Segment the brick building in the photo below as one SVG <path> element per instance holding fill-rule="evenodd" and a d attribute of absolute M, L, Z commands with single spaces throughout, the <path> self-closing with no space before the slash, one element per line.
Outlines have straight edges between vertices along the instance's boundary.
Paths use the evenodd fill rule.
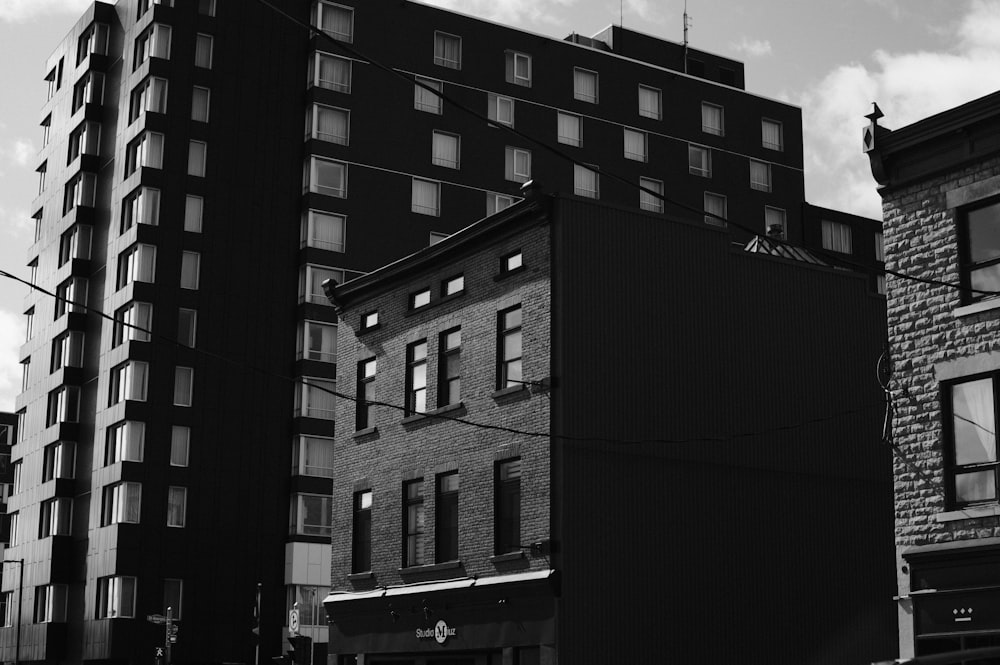
<path fill-rule="evenodd" d="M 874 142 L 869 156 L 883 202 L 887 268 L 936 283 L 926 283 L 888 275 L 888 331 L 894 369 L 891 385 L 895 407 L 893 437 L 899 453 L 895 462 L 896 551 L 901 655 L 916 655 L 1000 645 L 1000 498 L 996 438 L 996 382 L 1000 368 L 1000 243 L 1000 93 L 995 93 L 893 131 L 876 125 L 869 130 Z"/>
<path fill-rule="evenodd" d="M 864 277 L 818 264 L 801 251 L 796 261 L 734 247 L 724 229 L 613 207 L 578 197 L 535 195 L 432 246 L 336 288 L 332 295 L 339 312 L 339 390 L 357 397 L 338 400 L 329 617 L 331 663 L 452 663 L 456 665 L 661 661 L 812 663 L 869 662 L 894 655 L 890 520 L 889 450 L 878 442 L 883 405 L 874 370 L 884 337 L 884 309 Z"/>

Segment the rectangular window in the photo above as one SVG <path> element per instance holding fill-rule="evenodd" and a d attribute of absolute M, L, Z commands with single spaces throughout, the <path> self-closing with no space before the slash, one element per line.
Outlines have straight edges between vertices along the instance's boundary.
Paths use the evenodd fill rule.
<path fill-rule="evenodd" d="M 326 106 L 318 104 L 313 104 L 309 111 L 309 116 L 307 132 L 309 137 L 315 139 L 342 145 L 349 145 L 350 115 L 348 110 L 340 108 Z"/>
<path fill-rule="evenodd" d="M 163 169 L 164 134 L 149 131 L 141 133 L 139 137 L 128 144 L 126 154 L 125 176 L 132 175 L 139 167 Z"/>
<path fill-rule="evenodd" d="M 574 194 L 588 198 L 599 199 L 599 176 L 597 171 L 577 164 L 574 164 Z"/>
<path fill-rule="evenodd" d="M 426 563 L 424 534 L 425 530 L 425 517 L 423 495 L 423 478 L 403 482 L 403 537 L 404 541 L 402 566 L 405 567 L 422 565 Z"/>
<path fill-rule="evenodd" d="M 78 368 L 83 366 L 84 340 L 84 333 L 79 331 L 67 331 L 54 338 L 52 345 L 50 372 L 55 372 L 65 367 L 74 367 Z"/>
<path fill-rule="evenodd" d="M 559 112 L 557 114 L 557 139 L 559 143 L 578 147 L 582 146 L 582 132 L 583 124 L 582 117 L 577 115 Z"/>
<path fill-rule="evenodd" d="M 704 192 L 704 209 L 706 214 L 704 218 L 705 223 L 714 226 L 725 227 L 728 215 L 727 210 L 727 198 L 726 196 L 708 192 Z"/>
<path fill-rule="evenodd" d="M 79 206 L 94 207 L 95 203 L 96 189 L 96 175 L 92 173 L 82 172 L 70 179 L 65 186 L 63 213 L 67 214 Z"/>
<path fill-rule="evenodd" d="M 60 267 L 72 260 L 87 260 L 91 258 L 92 227 L 88 225 L 74 224 L 60 236 L 59 256 L 58 263 Z M 31 266 L 33 273 L 31 283 L 35 283 L 37 263 Z"/>
<path fill-rule="evenodd" d="M 164 580 L 164 592 L 162 611 L 165 616 L 169 612 L 174 620 L 180 620 L 182 617 L 183 583 L 181 579 L 168 579 Z"/>
<path fill-rule="evenodd" d="M 786 213 L 784 209 L 769 206 L 765 206 L 765 232 L 770 237 L 775 237 L 783 239 L 787 237 L 786 233 L 787 229 L 786 218 Z"/>
<path fill-rule="evenodd" d="M 405 391 L 406 395 L 405 403 L 406 409 L 404 414 L 409 415 L 417 413 L 422 413 L 426 411 L 427 376 L 427 343 L 425 339 L 408 345 L 406 352 L 407 371 Z"/>
<path fill-rule="evenodd" d="M 885 262 L 885 257 L 884 236 L 882 232 L 875 232 L 875 256 L 877 261 Z M 1000 213 L 999 209 L 997 213 Z"/>
<path fill-rule="evenodd" d="M 997 412 L 994 386 L 997 373 L 944 385 L 944 414 L 947 466 L 947 481 L 946 492 L 951 506 L 959 508 L 975 504 L 996 503 L 998 499 L 998 481 L 1000 477 L 997 454 L 996 435 Z"/>
<path fill-rule="evenodd" d="M 442 282 L 442 296 L 451 296 L 464 292 L 464 275 L 459 275 L 454 277 L 447 279 Z"/>
<path fill-rule="evenodd" d="M 361 330 L 369 330 L 379 326 L 379 314 L 377 310 L 375 311 L 371 311 L 361 316 Z"/>
<path fill-rule="evenodd" d="M 436 480 L 435 541 L 436 559 L 438 563 L 458 560 L 459 522 L 459 476 L 457 471 L 438 475 Z"/>
<path fill-rule="evenodd" d="M 336 381 L 320 379 L 312 377 L 305 377 L 297 388 L 295 395 L 294 415 L 298 416 L 329 420 L 334 421 L 336 401 Z"/>
<path fill-rule="evenodd" d="M 724 136 L 724 111 L 723 107 L 705 102 L 701 104 L 702 112 L 702 132 L 719 136 Z"/>
<path fill-rule="evenodd" d="M 497 463 L 495 473 L 494 524 L 495 529 L 494 554 L 498 555 L 507 553 L 520 551 L 520 495 L 521 461 L 519 458 Z"/>
<path fill-rule="evenodd" d="M 522 385 L 522 312 L 521 305 L 498 312 L 498 335 L 497 350 L 498 354 L 497 385 L 498 389 Z"/>
<path fill-rule="evenodd" d="M 329 279 L 333 279 L 339 284 L 344 282 L 344 270 L 321 267 L 308 264 L 300 272 L 300 302 L 307 302 L 329 306 L 331 302 L 326 298 L 322 283 Z"/>
<path fill-rule="evenodd" d="M 1000 290 L 1000 246 L 996 239 L 1000 237 L 1000 201 L 995 201 L 985 205 L 959 210 L 957 215 L 960 255 L 959 267 L 961 283 L 964 287 L 986 291 Z M 967 302 L 992 297 L 977 293 L 966 293 L 964 298 Z M 826 222 L 824 222 L 824 241 L 826 237 Z"/>
<path fill-rule="evenodd" d="M 531 179 L 531 151 L 508 146 L 505 149 L 505 179 L 509 181 L 524 183 Z"/>
<path fill-rule="evenodd" d="M 574 99 L 590 103 L 598 103 L 598 73 L 593 71 L 579 68 L 574 68 Z"/>
<path fill-rule="evenodd" d="M 197 310 L 186 308 L 178 308 L 178 325 L 177 340 L 179 344 L 191 348 L 195 348 L 197 327 Z"/>
<path fill-rule="evenodd" d="M 44 192 L 46 184 L 47 168 L 47 161 L 45 161 L 36 169 L 36 173 L 38 173 L 38 194 L 42 194 Z"/>
<path fill-rule="evenodd" d="M 708 178 L 712 175 L 711 152 L 709 149 L 702 147 L 693 145 L 689 145 L 689 173 L 699 176 Z"/>
<path fill-rule="evenodd" d="M 108 427 L 105 451 L 105 464 L 109 465 L 121 462 L 142 462 L 144 455 L 145 423 L 138 421 L 123 421 Z"/>
<path fill-rule="evenodd" d="M 20 532 L 19 517 L 19 513 L 16 511 L 9 513 L 9 523 L 8 542 L 11 547 L 20 544 L 23 538 Z"/>
<path fill-rule="evenodd" d="M 96 607 L 96 618 L 135 618 L 136 590 L 136 578 L 128 576 L 111 576 L 98 578 L 98 591 Z"/>
<path fill-rule="evenodd" d="M 70 441 L 59 441 L 44 447 L 43 453 L 42 482 L 48 482 L 55 479 L 73 479 L 75 475 L 75 443 Z M 19 483 L 15 483 L 15 492 L 20 491 Z"/>
<path fill-rule="evenodd" d="M 440 333 L 439 342 L 438 395 L 438 408 L 458 404 L 461 400 L 461 331 L 459 327 Z"/>
<path fill-rule="evenodd" d="M 762 119 L 762 147 L 769 149 L 779 151 L 783 151 L 783 128 L 782 123 L 775 121 L 766 119 Z"/>
<path fill-rule="evenodd" d="M 751 189 L 767 192 L 771 192 L 771 165 L 767 163 L 751 159 L 749 162 L 750 184 Z"/>
<path fill-rule="evenodd" d="M 460 168 L 460 137 L 457 135 L 434 131 L 432 134 L 432 164 L 448 168 L 456 169 Z"/>
<path fill-rule="evenodd" d="M 154 23 L 141 33 L 135 41 L 134 70 L 151 57 L 170 59 L 171 33 L 171 27 L 167 25 Z"/>
<path fill-rule="evenodd" d="M 39 538 L 46 538 L 52 536 L 71 536 L 73 499 L 69 498 L 62 498 L 58 497 L 43 501 L 40 505 L 39 532 Z"/>
<path fill-rule="evenodd" d="M 488 118 L 496 122 L 513 127 L 514 125 L 514 113 L 515 101 L 511 98 L 488 93 Z"/>
<path fill-rule="evenodd" d="M 293 607 L 297 607 L 299 614 L 299 623 L 303 626 L 327 626 L 327 615 L 322 601 L 329 595 L 330 587 L 307 585 L 288 585 L 287 608 L 289 612 Z"/>
<path fill-rule="evenodd" d="M 372 490 L 366 490 L 354 493 L 353 527 L 352 534 L 352 573 L 365 572 L 371 570 L 371 536 L 372 514 Z"/>
<path fill-rule="evenodd" d="M 0 592 L 0 627 L 9 627 L 13 626 L 12 609 L 14 608 L 13 591 Z M 8 535 L 4 534 L 0 534 L 0 538 L 5 544 L 10 545 Z"/>
<path fill-rule="evenodd" d="M 664 203 L 662 197 L 664 193 L 664 184 L 662 181 L 641 177 L 639 182 L 640 186 L 646 190 L 652 190 L 649 192 L 640 190 L 639 198 L 640 208 L 647 211 L 658 213 L 662 213 L 664 209 Z M 655 192 L 658 196 L 650 192 Z"/>
<path fill-rule="evenodd" d="M 339 252 L 345 252 L 346 218 L 342 215 L 316 210 L 309 210 L 303 219 L 302 238 L 302 247 L 313 247 L 330 251 Z"/>
<path fill-rule="evenodd" d="M 119 482 L 103 488 L 102 516 L 102 526 L 123 523 L 131 523 L 136 524 L 140 522 L 142 485 L 135 482 Z"/>
<path fill-rule="evenodd" d="M 415 77 L 414 94 L 414 108 L 419 111 L 427 112 L 440 115 L 442 112 L 442 99 L 438 93 L 443 92 L 443 83 L 440 81 L 417 76 Z"/>
<path fill-rule="evenodd" d="M 160 202 L 160 190 L 144 186 L 141 186 L 129 194 L 123 202 L 122 217 L 120 232 L 124 233 L 136 224 L 157 225 L 159 220 Z"/>
<path fill-rule="evenodd" d="M 41 623 L 66 622 L 67 593 L 67 584 L 49 584 L 35 587 L 34 623 Z"/>
<path fill-rule="evenodd" d="M 80 386 L 62 386 L 48 393 L 46 424 L 47 428 L 60 423 L 74 423 L 79 421 Z"/>
<path fill-rule="evenodd" d="M 207 142 L 192 140 L 189 143 L 187 170 L 188 175 L 199 177 L 204 177 L 206 173 L 207 147 Z"/>
<path fill-rule="evenodd" d="M 172 425 L 170 456 L 170 466 L 187 467 L 189 462 L 190 442 L 190 438 L 191 432 L 189 427 Z"/>
<path fill-rule="evenodd" d="M 79 277 L 72 277 L 56 287 L 55 320 L 67 313 L 84 313 L 87 309 L 86 305 L 88 293 L 88 283 L 86 279 Z"/>
<path fill-rule="evenodd" d="M 85 104 L 90 104 L 101 105 L 103 101 L 104 86 L 105 78 L 103 73 L 91 71 L 85 74 L 74 86 L 73 94 L 72 111 L 74 114 Z"/>
<path fill-rule="evenodd" d="M 506 81 L 520 86 L 531 87 L 532 79 L 532 69 L 531 56 L 526 54 L 508 50 L 505 54 L 506 68 Z"/>
<path fill-rule="evenodd" d="M 624 157 L 627 159 L 644 162 L 648 160 L 647 136 L 645 132 L 624 128 L 623 132 L 624 144 Z"/>
<path fill-rule="evenodd" d="M 305 172 L 306 188 L 309 192 L 340 198 L 347 198 L 347 165 L 343 163 L 315 157 L 311 157 Z"/>
<path fill-rule="evenodd" d="M 486 215 L 489 216 L 501 211 L 509 207 L 515 203 L 514 197 L 506 195 L 489 192 L 487 194 L 487 204 Z"/>
<path fill-rule="evenodd" d="M 40 124 L 43 133 L 42 140 L 42 148 L 48 145 L 50 139 L 51 121 L 51 113 L 46 116 Z M 69 160 L 72 161 L 72 156 Z"/>
<path fill-rule="evenodd" d="M 173 405 L 178 406 L 188 407 L 192 406 L 193 396 L 193 390 L 194 368 L 178 366 L 175 369 L 175 375 L 173 399 Z"/>
<path fill-rule="evenodd" d="M 331 500 L 330 496 L 298 493 L 292 495 L 292 508 L 291 533 L 296 534 L 318 536 L 329 538 L 332 534 L 332 521 Z"/>
<path fill-rule="evenodd" d="M 209 88 L 197 86 L 193 86 L 192 93 L 191 118 L 194 121 L 208 123 L 210 116 L 210 98 L 211 92 Z"/>
<path fill-rule="evenodd" d="M 198 13 L 202 15 L 211 16 L 215 16 L 216 12 L 216 0 L 198 0 Z M 179 619 L 179 615 L 176 615 Z"/>
<path fill-rule="evenodd" d="M 204 201 L 203 197 L 192 195 L 187 195 L 185 203 L 184 226 L 184 231 L 198 233 L 202 232 L 204 209 Z"/>
<path fill-rule="evenodd" d="M 207 34 L 198 33 L 196 37 L 195 59 L 194 63 L 196 67 L 211 69 L 213 58 L 213 46 L 214 40 L 212 36 Z"/>
<path fill-rule="evenodd" d="M 312 436 L 299 436 L 293 447 L 293 474 L 317 477 L 332 478 L 334 469 L 334 439 Z"/>
<path fill-rule="evenodd" d="M 187 487 L 170 486 L 168 489 L 167 514 L 167 527 L 182 528 L 186 526 Z"/>
<path fill-rule="evenodd" d="M 461 37 L 442 32 L 436 31 L 434 35 L 434 64 L 453 69 L 461 69 L 462 61 L 462 42 Z"/>
<path fill-rule="evenodd" d="M 411 206 L 411 212 L 425 215 L 440 216 L 440 183 L 416 178 L 412 178 Z"/>
<path fill-rule="evenodd" d="M 502 257 L 501 264 L 501 273 L 507 273 L 522 268 L 523 262 L 522 252 L 518 250 Z"/>
<path fill-rule="evenodd" d="M 822 246 L 824 249 L 848 254 L 852 253 L 852 230 L 850 226 L 840 223 L 827 220 L 822 220 L 821 224 L 822 240 Z"/>
<path fill-rule="evenodd" d="M 183 251 L 182 256 L 180 282 L 180 287 L 185 289 L 196 290 L 199 288 L 200 276 L 200 252 Z"/>
<path fill-rule="evenodd" d="M 349 43 L 353 42 L 354 18 L 354 9 L 329 2 L 321 1 L 317 2 L 314 8 L 313 25 L 334 39 Z"/>
<path fill-rule="evenodd" d="M 154 283 L 156 271 L 156 246 L 138 243 L 128 248 L 119 255 L 118 260 L 117 289 L 121 289 L 134 282 Z"/>
<path fill-rule="evenodd" d="M 145 113 L 166 113 L 167 103 L 168 80 L 160 77 L 147 77 L 131 93 L 130 100 L 129 123 L 133 122 Z"/>
<path fill-rule="evenodd" d="M 375 381 L 377 370 L 377 358 L 369 358 L 358 363 L 357 377 L 356 428 L 357 432 L 372 427 L 375 395 Z"/>
<path fill-rule="evenodd" d="M 100 124 L 94 121 L 85 121 L 70 133 L 68 156 L 68 163 L 71 163 L 81 155 L 99 155 L 101 130 Z"/>
<path fill-rule="evenodd" d="M 639 116 L 659 120 L 662 118 L 662 94 L 661 90 L 643 85 L 639 85 L 638 90 L 638 110 Z"/>
<path fill-rule="evenodd" d="M 113 328 L 113 347 L 117 347 L 125 341 L 133 341 L 148 342 L 151 338 L 151 320 L 153 309 L 152 304 L 141 302 L 130 302 L 115 312 L 115 324 Z"/>
<path fill-rule="evenodd" d="M 352 80 L 352 60 L 320 52 L 317 52 L 311 64 L 310 80 L 315 86 L 348 94 L 351 92 Z"/>
<path fill-rule="evenodd" d="M 146 401 L 147 389 L 148 363 L 141 361 L 128 361 L 112 369 L 110 377 L 109 406 L 128 400 L 137 401 Z"/>
<path fill-rule="evenodd" d="M 329 363 L 337 363 L 337 325 L 332 323 L 324 323 L 313 321 L 306 321 L 299 325 L 301 334 L 299 345 L 299 358 Z"/>

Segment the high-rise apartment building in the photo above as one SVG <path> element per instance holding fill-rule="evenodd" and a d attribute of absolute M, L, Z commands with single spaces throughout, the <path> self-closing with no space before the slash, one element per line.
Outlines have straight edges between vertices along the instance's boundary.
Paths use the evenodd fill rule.
<path fill-rule="evenodd" d="M 797 108 L 745 92 L 742 63 L 613 27 L 593 38 L 552 39 L 412 2 L 389 1 L 126 0 L 91 5 L 46 63 L 38 194 L 32 205 L 36 233 L 27 258 L 37 289 L 27 295 L 28 337 L 20 353 L 26 381 L 15 406 L 21 427 L 12 460 L 21 482 L 11 501 L 11 558 L 24 560 L 23 585 L 11 565 L 4 570 L 5 627 L 0 633 L 3 660 L 141 661 L 165 640 L 163 627 L 145 619 L 171 609 L 181 628 L 172 654 L 178 661 L 251 662 L 279 653 L 288 609 L 298 603 L 301 631 L 321 643 L 327 637 L 321 600 L 329 589 L 333 405 L 337 319 L 319 287 L 327 277 L 345 280 L 416 250 L 516 201 L 523 181 L 537 178 L 553 190 L 662 214 L 679 210 L 630 185 L 641 185 L 697 209 L 761 231 L 773 226 L 794 242 L 820 237 L 804 230 L 801 115 Z M 838 227 L 822 237 L 828 249 L 866 261 L 873 246 Z M 853 217 L 854 235 L 873 239 L 875 226 Z M 567 161 L 526 138 L 542 140 L 580 162 Z M 470 117 L 449 99 L 482 114 Z"/>

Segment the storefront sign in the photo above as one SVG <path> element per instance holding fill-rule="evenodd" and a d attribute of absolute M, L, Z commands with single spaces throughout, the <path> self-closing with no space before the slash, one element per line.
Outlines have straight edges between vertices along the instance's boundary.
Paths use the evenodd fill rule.
<path fill-rule="evenodd" d="M 449 627 L 444 620 L 439 620 L 433 628 L 422 629 L 418 628 L 415 632 L 417 639 L 426 639 L 433 638 L 437 643 L 442 645 L 451 637 L 455 637 L 457 629 Z"/>

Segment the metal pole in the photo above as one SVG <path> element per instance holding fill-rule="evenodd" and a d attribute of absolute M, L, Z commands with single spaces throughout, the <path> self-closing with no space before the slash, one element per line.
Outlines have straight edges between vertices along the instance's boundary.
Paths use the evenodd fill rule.
<path fill-rule="evenodd" d="M 172 607 L 168 605 L 165 626 L 165 665 L 171 665 L 171 653 L 172 649 L 171 645 L 172 631 Z"/>
<path fill-rule="evenodd" d="M 257 587 L 255 607 L 258 632 L 257 639 L 257 643 L 255 646 L 255 665 L 260 665 L 260 640 L 262 639 L 261 620 L 261 593 L 262 583 L 258 582 Z"/>

